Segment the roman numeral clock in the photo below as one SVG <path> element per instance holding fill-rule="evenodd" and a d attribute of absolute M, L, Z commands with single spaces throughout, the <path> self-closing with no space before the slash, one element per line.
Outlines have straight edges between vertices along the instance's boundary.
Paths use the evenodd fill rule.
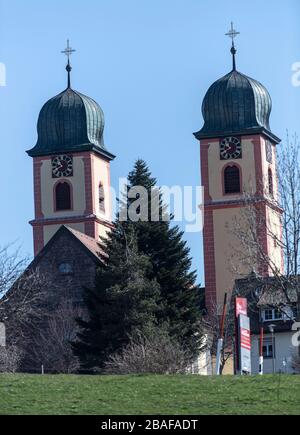
<path fill-rule="evenodd" d="M 52 159 L 52 177 L 54 178 L 69 177 L 73 176 L 73 159 L 71 156 L 65 155 L 59 155 L 61 156 L 57 156 Z"/>
<path fill-rule="evenodd" d="M 240 159 L 242 158 L 242 146 L 241 141 L 239 138 L 233 137 L 226 137 L 220 141 L 220 154 L 221 160 Z"/>

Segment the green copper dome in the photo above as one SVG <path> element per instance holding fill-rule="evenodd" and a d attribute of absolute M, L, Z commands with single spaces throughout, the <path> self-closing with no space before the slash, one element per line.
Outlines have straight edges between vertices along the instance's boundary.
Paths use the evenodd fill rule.
<path fill-rule="evenodd" d="M 250 134 L 262 132 L 269 136 L 277 142 L 278 138 L 272 134 L 269 121 L 272 108 L 272 103 L 270 95 L 266 88 L 259 82 L 233 69 L 230 73 L 226 75 L 214 83 L 209 89 L 204 99 L 202 107 L 202 112 L 204 120 L 204 127 L 197 133 L 195 133 L 196 138 L 199 139 L 235 134 Z"/>
<path fill-rule="evenodd" d="M 97 103 L 92 99 L 68 87 L 67 89 L 47 102 L 43 107 L 40 113 L 38 121 L 38 140 L 36 146 L 27 153 L 32 157 L 50 155 L 61 153 L 89 151 L 95 151 L 111 159 L 115 157 L 105 149 L 103 137 L 105 121 L 103 111 Z"/>

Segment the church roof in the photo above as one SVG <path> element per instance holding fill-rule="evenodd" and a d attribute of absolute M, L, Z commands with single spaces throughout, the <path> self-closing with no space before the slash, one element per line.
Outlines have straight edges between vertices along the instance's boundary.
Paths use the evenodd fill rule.
<path fill-rule="evenodd" d="M 74 241 L 79 247 L 79 249 L 83 251 L 91 258 L 97 268 L 102 262 L 102 260 L 105 255 L 101 249 L 100 243 L 98 243 L 95 239 L 69 227 L 65 226 L 61 226 L 55 234 L 28 266 L 9 291 L 10 293 L 20 280 L 28 273 L 37 268 L 49 254 L 52 256 L 53 260 L 57 261 L 58 255 L 56 250 L 57 246 L 61 246 L 62 240 L 70 252 L 70 258 L 74 253 Z"/>
<path fill-rule="evenodd" d="M 100 245 L 94 238 L 90 237 L 83 233 L 72 228 L 67 226 L 66 229 L 76 237 L 78 241 L 82 243 L 93 255 L 99 259 L 99 253 L 103 253 L 102 252 Z"/>
<path fill-rule="evenodd" d="M 29 268 L 33 267 L 39 263 L 42 257 L 48 252 L 51 247 L 55 245 L 57 241 L 61 236 L 66 235 L 70 237 L 74 240 L 81 245 L 81 246 L 93 260 L 97 263 L 101 263 L 101 254 L 103 255 L 100 244 L 97 240 L 82 233 L 68 226 L 62 225 L 50 240 L 38 254 L 30 265 Z"/>
<path fill-rule="evenodd" d="M 200 139 L 234 135 L 246 135 L 259 133 L 263 133 L 270 137 L 275 143 L 279 143 L 280 139 L 273 134 L 270 127 L 270 116 L 272 108 L 272 101 L 268 90 L 259 82 L 239 72 L 236 68 L 235 57 L 236 51 L 234 45 L 231 51 L 233 55 L 233 67 L 232 71 L 213 83 L 208 90 L 203 101 L 202 108 L 202 112 L 204 120 L 204 126 L 199 132 L 195 133 L 195 138 Z"/>

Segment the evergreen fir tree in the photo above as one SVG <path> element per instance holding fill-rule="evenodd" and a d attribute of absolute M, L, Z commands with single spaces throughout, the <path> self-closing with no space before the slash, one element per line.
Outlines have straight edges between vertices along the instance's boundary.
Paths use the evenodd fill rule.
<path fill-rule="evenodd" d="M 102 254 L 103 262 L 97 273 L 95 289 L 85 289 L 85 299 L 89 314 L 89 320 L 77 319 L 82 331 L 78 335 L 78 339 L 73 345 L 74 353 L 80 357 L 82 367 L 88 369 L 101 368 L 109 356 L 120 349 L 128 343 L 130 335 L 137 333 L 146 333 L 154 327 L 157 321 L 158 303 L 160 292 L 159 285 L 155 279 L 148 280 L 147 276 L 151 268 L 151 264 L 146 256 L 138 254 L 134 233 L 124 235 L 121 226 L 117 225 L 103 246 L 104 250 Z"/>
<path fill-rule="evenodd" d="M 86 301 L 90 317 L 88 321 L 79 321 L 82 330 L 74 347 L 75 353 L 80 357 L 84 368 L 102 367 L 108 356 L 122 349 L 129 342 L 129 337 L 137 330 L 142 333 L 154 325 L 168 330 L 169 335 L 195 356 L 198 354 L 202 337 L 200 329 L 201 303 L 200 289 L 195 285 L 196 273 L 190 270 L 191 266 L 190 251 L 178 226 L 172 226 L 171 219 L 165 220 L 166 211 L 161 192 L 144 161 L 138 160 L 129 176 L 128 192 L 133 186 L 143 186 L 148 194 L 143 203 L 139 193 L 127 201 L 123 200 L 113 229 L 106 240 L 103 240 L 102 253 L 103 265 L 98 271 L 95 289 L 86 291 Z M 142 216 L 136 221 L 124 220 L 130 209 L 136 205 L 137 212 Z M 154 210 L 158 220 L 150 220 Z"/>
<path fill-rule="evenodd" d="M 153 268 L 147 278 L 151 279 L 155 278 L 160 285 L 162 299 L 164 310 L 159 311 L 160 321 L 168 321 L 170 326 L 170 335 L 180 342 L 196 355 L 202 338 L 199 329 L 202 302 L 199 287 L 196 286 L 196 272 L 191 271 L 192 262 L 190 256 L 190 250 L 183 239 L 183 235 L 178 226 L 172 225 L 172 215 L 166 220 L 166 211 L 161 192 L 157 186 L 156 179 L 152 177 L 146 163 L 142 160 L 138 160 L 128 178 L 129 182 L 128 190 L 135 186 L 144 186 L 148 192 L 148 221 L 129 222 L 125 224 L 126 231 L 133 227 L 137 238 L 139 252 L 149 257 Z M 158 221 L 151 221 L 151 214 L 153 214 L 153 203 L 157 205 L 156 216 L 160 216 Z M 135 199 L 128 200 L 127 209 L 131 206 Z"/>

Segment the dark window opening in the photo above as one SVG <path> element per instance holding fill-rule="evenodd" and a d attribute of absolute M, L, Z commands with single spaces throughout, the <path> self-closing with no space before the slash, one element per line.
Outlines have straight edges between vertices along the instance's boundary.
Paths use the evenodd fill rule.
<path fill-rule="evenodd" d="M 240 176 L 240 171 L 238 167 L 236 166 L 229 166 L 225 169 L 224 174 L 224 178 L 225 194 L 228 194 L 241 193 Z"/>
<path fill-rule="evenodd" d="M 99 205 L 100 211 L 105 212 L 105 195 L 104 188 L 102 183 L 100 183 L 99 188 Z"/>
<path fill-rule="evenodd" d="M 273 177 L 271 169 L 269 169 L 268 173 L 268 177 L 269 193 L 272 197 L 274 192 L 273 187 Z"/>
<path fill-rule="evenodd" d="M 71 189 L 69 184 L 65 182 L 66 183 L 60 183 L 57 185 L 55 194 L 56 196 L 56 211 L 61 211 L 70 210 L 71 208 Z"/>
<path fill-rule="evenodd" d="M 275 357 L 275 353 L 273 347 L 273 343 L 271 339 L 266 339 L 265 341 L 264 339 L 263 350 L 263 357 L 266 359 L 274 358 Z"/>

